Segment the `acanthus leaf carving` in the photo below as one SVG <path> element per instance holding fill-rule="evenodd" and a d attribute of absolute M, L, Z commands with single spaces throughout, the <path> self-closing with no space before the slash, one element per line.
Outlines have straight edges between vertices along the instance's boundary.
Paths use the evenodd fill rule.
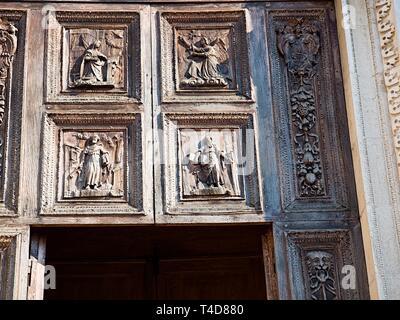
<path fill-rule="evenodd" d="M 290 104 L 292 116 L 294 149 L 296 160 L 296 170 L 299 192 L 301 197 L 324 196 L 325 192 L 323 173 L 321 161 L 320 140 L 317 127 L 317 116 L 315 92 L 313 81 L 317 72 L 318 60 L 318 55 L 320 48 L 320 41 L 318 28 L 313 23 L 301 18 L 291 20 L 287 25 L 278 28 L 277 45 L 280 53 L 283 57 L 287 68 L 289 86 Z"/>

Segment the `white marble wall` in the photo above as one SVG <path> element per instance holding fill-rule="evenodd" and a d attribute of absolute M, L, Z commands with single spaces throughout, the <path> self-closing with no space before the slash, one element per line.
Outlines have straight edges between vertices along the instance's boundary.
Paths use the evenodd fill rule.
<path fill-rule="evenodd" d="M 378 11 L 377 4 L 392 1 L 372 0 L 336 0 L 338 16 L 339 33 L 349 122 L 361 217 L 365 250 L 368 270 L 371 298 L 388 299 L 400 299 L 400 182 L 395 149 L 396 138 L 392 131 L 392 116 L 389 110 L 388 88 L 385 84 L 383 59 L 381 45 L 380 33 L 377 22 Z M 354 28 L 343 28 L 341 21 L 342 11 L 347 9 L 349 5 L 355 9 L 356 21 Z M 396 9 L 400 9 L 400 3 L 396 0 Z"/>

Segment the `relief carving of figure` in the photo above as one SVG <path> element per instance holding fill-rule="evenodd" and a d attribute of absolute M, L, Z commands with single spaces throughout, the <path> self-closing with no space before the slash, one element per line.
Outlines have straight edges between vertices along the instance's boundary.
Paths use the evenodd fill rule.
<path fill-rule="evenodd" d="M 182 86 L 199 87 L 224 87 L 228 86 L 229 77 L 222 71 L 222 65 L 228 58 L 228 52 L 222 39 L 218 37 L 213 40 L 205 36 L 196 36 L 190 33 L 187 41 L 184 36 L 178 36 L 178 42 L 186 49 L 188 64 L 184 79 L 180 82 Z M 201 38 L 198 41 L 197 38 Z"/>
<path fill-rule="evenodd" d="M 237 174 L 233 158 L 233 151 L 228 153 L 218 148 L 211 137 L 207 135 L 200 143 L 199 149 L 194 153 L 188 154 L 184 162 L 187 166 L 189 172 L 195 180 L 190 182 L 186 181 L 184 183 L 188 184 L 187 189 L 189 189 L 191 195 L 225 195 L 232 196 L 239 195 L 239 188 L 237 178 Z"/>
<path fill-rule="evenodd" d="M 99 141 L 100 139 L 98 135 L 94 135 L 87 141 L 87 145 L 81 154 L 81 160 L 79 168 L 82 168 L 81 177 L 83 182 L 83 186 L 86 190 L 91 189 L 97 190 L 101 187 L 102 183 L 101 179 L 103 171 L 107 176 L 110 170 L 110 163 L 108 151 L 105 150 L 102 145 Z"/>
<path fill-rule="evenodd" d="M 88 48 L 86 51 L 84 56 L 82 60 L 80 71 L 80 81 L 90 83 L 92 84 L 98 82 L 104 82 L 103 68 L 107 62 L 107 56 L 99 51 L 101 44 L 100 40 L 96 40 L 93 44 L 93 48 Z"/>
<path fill-rule="evenodd" d="M 122 151 L 122 139 L 117 134 L 112 137 L 106 134 L 101 134 L 102 139 L 99 134 L 75 133 L 67 133 L 64 139 L 68 139 L 68 144 L 65 144 L 65 166 L 66 172 L 64 197 L 70 198 L 77 197 L 110 196 L 123 196 L 123 171 L 121 149 Z M 69 144 L 71 140 L 76 140 L 76 145 Z"/>
<path fill-rule="evenodd" d="M 124 38 L 123 33 L 115 31 L 109 31 L 100 33 L 95 30 L 87 30 L 83 33 L 76 31 L 71 34 L 71 41 L 70 54 L 71 64 L 70 75 L 72 82 L 70 85 L 74 87 L 106 87 L 113 88 L 122 85 L 123 79 L 122 73 L 123 55 L 123 42 Z"/>

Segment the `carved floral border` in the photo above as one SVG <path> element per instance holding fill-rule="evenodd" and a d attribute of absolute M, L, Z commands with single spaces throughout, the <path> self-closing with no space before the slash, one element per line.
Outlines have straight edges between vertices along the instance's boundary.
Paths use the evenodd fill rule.
<path fill-rule="evenodd" d="M 396 155 L 399 175 L 400 175 L 400 58 L 399 45 L 397 39 L 397 33 L 393 0 L 376 0 L 376 16 L 380 38 L 381 48 L 384 70 L 384 80 L 387 91 L 387 95 L 389 106 L 389 112 L 391 117 L 393 138 L 396 151 Z"/>

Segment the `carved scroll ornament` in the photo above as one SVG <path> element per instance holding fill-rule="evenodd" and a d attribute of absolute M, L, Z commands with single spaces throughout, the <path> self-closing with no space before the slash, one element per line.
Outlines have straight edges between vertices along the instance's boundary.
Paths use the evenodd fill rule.
<path fill-rule="evenodd" d="M 317 56 L 320 49 L 320 42 L 318 30 L 313 24 L 301 19 L 296 19 L 277 30 L 278 36 L 278 48 L 280 53 L 284 58 L 285 63 L 287 67 L 290 96 L 290 103 L 292 115 L 293 138 L 296 158 L 296 170 L 300 196 L 305 197 L 320 196 L 325 194 L 322 167 L 320 157 L 320 139 L 317 128 L 317 117 L 315 95 L 315 90 L 313 82 L 317 71 L 318 58 Z"/>

